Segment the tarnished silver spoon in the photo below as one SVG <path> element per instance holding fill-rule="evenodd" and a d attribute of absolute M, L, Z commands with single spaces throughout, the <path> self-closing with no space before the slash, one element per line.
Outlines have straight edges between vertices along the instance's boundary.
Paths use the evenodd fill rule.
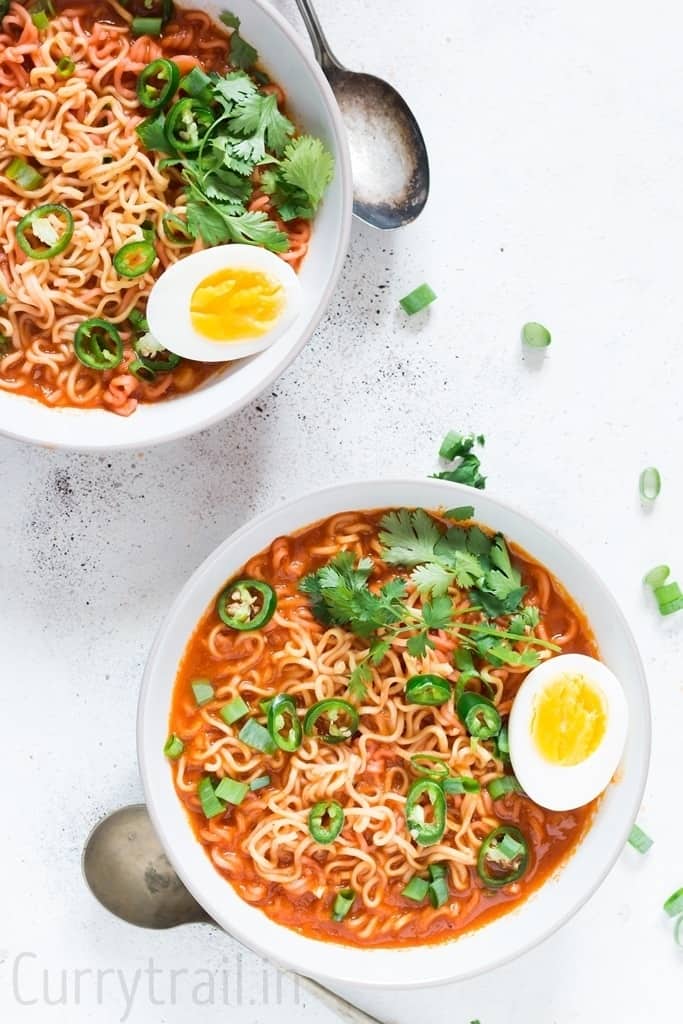
<path fill-rule="evenodd" d="M 145 805 L 139 804 L 121 808 L 102 820 L 92 831 L 85 844 L 82 862 L 85 879 L 94 896 L 107 910 L 128 923 L 149 929 L 166 929 L 191 923 L 215 924 L 184 886 L 166 856 L 155 832 Z M 311 979 L 297 975 L 298 984 L 350 1024 L 382 1024 L 377 1020 Z"/>
<path fill-rule="evenodd" d="M 311 0 L 296 0 L 313 45 L 316 58 L 331 85 L 344 119 L 350 146 L 354 188 L 354 215 L 375 227 L 386 229 L 397 228 L 415 219 L 423 209 L 429 194 L 429 163 L 425 143 L 416 119 L 400 94 L 387 82 L 372 75 L 350 71 L 341 65 L 329 47 Z"/>

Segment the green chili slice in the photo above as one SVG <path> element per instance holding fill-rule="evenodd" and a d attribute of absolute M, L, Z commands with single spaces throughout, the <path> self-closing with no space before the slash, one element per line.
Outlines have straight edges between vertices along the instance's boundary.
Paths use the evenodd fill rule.
<path fill-rule="evenodd" d="M 311 836 L 321 845 L 326 845 L 334 841 L 341 832 L 344 822 L 344 808 L 336 801 L 320 801 L 311 808 L 308 818 L 308 825 Z"/>
<path fill-rule="evenodd" d="M 162 18 L 144 17 L 136 17 L 132 19 L 131 28 L 132 34 L 136 37 L 144 36 L 157 37 L 161 36 L 163 22 Z"/>
<path fill-rule="evenodd" d="M 427 706 L 439 706 L 447 702 L 450 698 L 452 690 L 449 682 L 442 677 L 434 674 L 424 674 L 410 677 L 407 682 L 405 692 L 406 698 L 409 703 Z"/>
<path fill-rule="evenodd" d="M 74 350 L 77 357 L 82 364 L 91 369 L 99 371 L 113 370 L 119 365 L 123 357 L 123 343 L 118 330 L 114 325 L 100 318 L 91 318 L 78 326 L 74 339 Z"/>
<path fill-rule="evenodd" d="M 441 782 L 448 778 L 449 773 L 448 764 L 444 758 L 428 753 L 419 753 L 411 756 L 411 766 L 416 775 L 432 779 L 434 781 Z"/>
<path fill-rule="evenodd" d="M 220 618 L 225 625 L 237 631 L 249 631 L 261 628 L 269 622 L 276 610 L 277 600 L 274 589 L 267 582 L 251 579 L 242 579 L 228 585 L 218 598 L 216 609 Z"/>
<path fill-rule="evenodd" d="M 180 80 L 180 73 L 177 65 L 172 61 L 165 58 L 160 58 L 147 65 L 140 73 L 137 80 L 136 91 L 140 103 L 149 110 L 155 110 L 164 106 L 174 95 L 177 90 Z"/>
<path fill-rule="evenodd" d="M 446 825 L 446 802 L 443 790 L 439 784 L 431 779 L 424 778 L 418 780 L 411 785 L 406 798 L 405 811 L 406 824 L 411 837 L 421 846 L 431 845 L 440 841 L 444 833 Z M 427 813 L 431 809 L 431 818 L 428 820 Z M 422 802 L 426 797 L 426 803 Z"/>
<path fill-rule="evenodd" d="M 132 279 L 142 276 L 152 267 L 157 255 L 153 244 L 146 240 L 137 240 L 126 244 L 114 254 L 113 264 L 116 271 L 121 276 Z"/>
<path fill-rule="evenodd" d="M 138 379 L 145 382 L 153 382 L 156 378 L 156 372 L 148 367 L 139 359 L 135 359 L 127 366 L 127 371 L 133 375 Z"/>
<path fill-rule="evenodd" d="M 74 73 L 76 69 L 76 64 L 71 58 L 64 56 L 57 62 L 56 72 L 58 76 L 65 79 L 71 77 Z"/>
<path fill-rule="evenodd" d="M 44 182 L 44 177 L 36 169 L 32 167 L 21 157 L 17 157 L 10 162 L 5 172 L 7 178 L 12 181 L 16 182 L 20 187 L 27 191 L 32 191 L 41 187 Z"/>
<path fill-rule="evenodd" d="M 471 736 L 479 740 L 489 739 L 497 735 L 501 728 L 501 719 L 497 710 L 491 701 L 480 694 L 470 691 L 465 691 L 460 696 L 457 702 L 457 713 Z"/>
<path fill-rule="evenodd" d="M 510 793 L 523 793 L 523 789 L 514 775 L 507 775 L 502 777 L 491 780 L 487 785 L 487 789 L 492 799 L 496 800 Z"/>
<path fill-rule="evenodd" d="M 181 357 L 174 353 L 161 349 L 152 356 L 145 354 L 145 337 L 144 336 L 134 339 L 133 346 L 137 356 L 136 362 L 146 371 L 153 376 L 157 373 L 167 372 L 175 368 L 181 362 Z"/>
<path fill-rule="evenodd" d="M 313 705 L 307 712 L 304 719 L 304 732 L 306 736 L 314 736 L 329 744 L 337 744 L 351 739 L 358 730 L 359 722 L 359 715 L 357 709 L 346 701 L 336 698 L 329 698 Z"/>
<path fill-rule="evenodd" d="M 167 243 L 175 247 L 186 247 L 191 246 L 195 243 L 195 238 L 186 221 L 174 212 L 166 212 L 162 218 L 162 225 Z"/>
<path fill-rule="evenodd" d="M 68 208 L 60 204 L 44 204 L 25 215 L 19 222 L 16 229 L 17 242 L 26 255 L 35 260 L 42 260 L 49 259 L 62 253 L 67 247 L 73 236 L 74 228 L 73 216 Z M 48 218 L 52 216 L 63 219 L 64 226 L 61 236 Z M 46 247 L 37 249 L 34 243 L 29 241 L 28 234 Z"/>
<path fill-rule="evenodd" d="M 267 715 L 269 733 L 278 747 L 286 752 L 294 752 L 300 747 L 303 735 L 302 725 L 297 713 L 297 707 L 293 698 L 286 694 L 279 694 L 269 704 Z"/>
<path fill-rule="evenodd" d="M 184 742 L 175 734 L 171 734 L 164 745 L 163 752 L 165 756 L 172 760 L 176 760 L 181 756 L 184 751 Z"/>
<path fill-rule="evenodd" d="M 181 152 L 194 152 L 198 150 L 204 138 L 212 127 L 215 120 L 214 114 L 198 100 L 189 97 L 181 100 L 172 107 L 166 119 L 165 130 L 167 140 L 173 148 Z"/>
<path fill-rule="evenodd" d="M 203 812 L 206 818 L 212 818 L 224 812 L 225 810 L 225 805 L 216 795 L 212 781 L 208 776 L 200 778 L 197 788 L 197 794 L 199 798 Z"/>
<path fill-rule="evenodd" d="M 249 708 L 241 696 L 238 695 L 221 708 L 219 714 L 226 724 L 231 725 L 248 714 Z"/>
<path fill-rule="evenodd" d="M 350 888 L 341 889 L 337 895 L 334 902 L 331 915 L 333 921 L 340 922 L 347 916 L 352 907 L 356 897 L 354 890 Z"/>
<path fill-rule="evenodd" d="M 488 888 L 500 888 L 520 879 L 528 867 L 529 857 L 528 844 L 522 832 L 514 826 L 503 825 L 494 829 L 482 842 L 477 859 L 477 871 L 481 879 Z"/>

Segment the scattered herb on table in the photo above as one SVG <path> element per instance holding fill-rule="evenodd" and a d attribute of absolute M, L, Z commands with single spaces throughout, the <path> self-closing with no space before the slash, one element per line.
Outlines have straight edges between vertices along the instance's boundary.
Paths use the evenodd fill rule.
<path fill-rule="evenodd" d="M 444 438 L 439 449 L 439 457 L 452 464 L 448 469 L 431 475 L 435 478 L 459 483 L 479 489 L 485 489 L 486 478 L 481 473 L 481 463 L 479 457 L 473 450 L 476 444 L 483 447 L 485 443 L 484 435 L 463 435 L 454 431 L 449 431 Z"/>

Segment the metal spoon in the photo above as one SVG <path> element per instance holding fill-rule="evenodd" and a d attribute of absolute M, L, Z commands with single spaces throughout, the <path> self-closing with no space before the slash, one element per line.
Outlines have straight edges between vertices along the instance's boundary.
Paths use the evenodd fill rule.
<path fill-rule="evenodd" d="M 139 804 L 122 808 L 102 820 L 92 831 L 85 844 L 82 861 L 85 879 L 94 896 L 109 911 L 126 922 L 145 928 L 165 929 L 191 923 L 214 923 L 185 887 L 168 860 L 157 837 L 145 805 Z M 311 979 L 296 974 L 298 984 L 350 1024 L 382 1024 L 378 1020 Z"/>
<path fill-rule="evenodd" d="M 415 219 L 423 209 L 429 194 L 429 164 L 425 143 L 416 119 L 399 93 L 385 81 L 372 75 L 350 71 L 341 65 L 329 47 L 311 0 L 295 0 L 313 44 L 315 56 L 331 86 L 344 118 L 350 146 L 354 186 L 354 215 L 379 229 L 397 228 Z"/>

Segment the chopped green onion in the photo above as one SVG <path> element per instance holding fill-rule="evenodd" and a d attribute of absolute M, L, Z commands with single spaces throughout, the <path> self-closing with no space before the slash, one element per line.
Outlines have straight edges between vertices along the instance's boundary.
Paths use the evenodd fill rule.
<path fill-rule="evenodd" d="M 202 808 L 204 814 L 206 818 L 212 818 L 224 812 L 225 806 L 222 801 L 217 798 L 211 779 L 207 775 L 198 782 L 197 792 Z"/>
<path fill-rule="evenodd" d="M 465 776 L 453 777 L 444 780 L 441 787 L 446 795 L 461 795 L 467 793 L 479 793 L 481 786 L 477 779 Z"/>
<path fill-rule="evenodd" d="M 445 876 L 433 879 L 428 888 L 428 896 L 433 907 L 436 908 L 443 906 L 447 901 L 449 892 L 447 879 Z"/>
<path fill-rule="evenodd" d="M 439 863 L 433 863 L 428 866 L 429 875 L 432 882 L 439 878 L 445 878 L 447 875 L 447 869 L 445 864 Z"/>
<path fill-rule="evenodd" d="M 670 573 L 670 568 L 666 565 L 659 565 L 650 570 L 645 576 L 643 582 L 654 589 L 664 584 Z"/>
<path fill-rule="evenodd" d="M 31 20 L 38 31 L 43 31 L 48 28 L 50 19 L 48 17 L 45 11 L 40 10 L 35 12 L 31 16 Z"/>
<path fill-rule="evenodd" d="M 430 882 L 419 876 L 415 875 L 409 881 L 402 891 L 401 895 L 415 902 L 422 902 L 427 896 L 430 886 Z"/>
<path fill-rule="evenodd" d="M 271 784 L 271 778 L 268 774 L 254 779 L 250 782 L 249 787 L 251 791 L 257 791 L 263 788 L 265 788 Z"/>
<path fill-rule="evenodd" d="M 196 99 L 206 88 L 212 84 L 211 78 L 207 75 L 198 67 L 194 67 L 190 72 L 181 79 L 179 89 Z"/>
<path fill-rule="evenodd" d="M 496 848 L 498 854 L 503 860 L 512 861 L 521 856 L 525 850 L 525 846 L 517 840 L 514 836 L 509 833 L 504 833 L 502 837 L 499 841 Z"/>
<path fill-rule="evenodd" d="M 215 791 L 216 797 L 228 803 L 235 805 L 241 804 L 249 790 L 249 784 L 225 777 L 220 781 Z"/>
<path fill-rule="evenodd" d="M 201 707 L 211 701 L 215 695 L 214 689 L 209 680 L 203 679 L 199 679 L 192 682 L 191 686 L 197 705 Z"/>
<path fill-rule="evenodd" d="M 408 315 L 413 315 L 425 308 L 434 301 L 437 297 L 435 293 L 428 284 L 424 283 L 399 300 L 401 306 Z"/>
<path fill-rule="evenodd" d="M 655 500 L 659 494 L 661 489 L 661 475 L 656 467 L 648 467 L 642 470 L 639 479 L 639 490 L 641 498 L 646 501 L 650 502 Z"/>
<path fill-rule="evenodd" d="M 277 695 L 273 695 L 272 697 L 264 698 L 259 701 L 259 706 L 263 713 L 267 715 L 270 705 L 273 701 Z"/>
<path fill-rule="evenodd" d="M 508 724 L 506 721 L 501 728 L 500 732 L 497 738 L 497 744 L 499 753 L 505 756 L 509 755 L 510 750 L 509 746 L 508 729 Z"/>
<path fill-rule="evenodd" d="M 184 742 L 175 734 L 171 734 L 164 745 L 163 752 L 169 759 L 176 760 L 181 756 L 184 751 Z"/>
<path fill-rule="evenodd" d="M 652 846 L 654 841 L 635 823 L 628 838 L 628 843 L 641 854 L 645 854 Z"/>
<path fill-rule="evenodd" d="M 74 73 L 76 69 L 76 64 L 71 58 L 64 56 L 58 61 L 56 70 L 58 76 L 65 79 L 71 77 Z"/>
<path fill-rule="evenodd" d="M 7 295 L 4 293 L 0 293 L 0 305 L 4 305 L 7 301 Z"/>
<path fill-rule="evenodd" d="M 249 713 L 249 708 L 242 698 L 238 695 L 221 708 L 219 713 L 227 725 L 231 725 Z"/>
<path fill-rule="evenodd" d="M 332 911 L 332 920 L 339 922 L 344 919 L 351 909 L 356 897 L 355 891 L 349 888 L 345 888 L 338 893 L 335 899 Z"/>
<path fill-rule="evenodd" d="M 664 902 L 663 907 L 664 910 L 671 918 L 683 913 L 683 888 L 677 890 Z"/>
<path fill-rule="evenodd" d="M 160 37 L 162 30 L 162 18 L 155 18 L 135 17 L 131 24 L 131 30 L 133 35 L 137 37 L 143 36 Z"/>
<path fill-rule="evenodd" d="M 469 520 L 468 519 L 474 518 L 475 510 L 473 506 L 459 506 L 445 512 L 445 517 L 455 521 Z"/>
<path fill-rule="evenodd" d="M 248 746 L 263 753 L 274 754 L 277 749 L 276 745 L 267 729 L 254 719 L 248 719 L 241 729 L 238 735 L 239 739 Z"/>
<path fill-rule="evenodd" d="M 26 162 L 23 158 L 17 157 L 11 161 L 5 172 L 8 179 L 17 183 L 22 188 L 28 191 L 34 190 L 42 186 L 44 180 L 43 176 Z"/>
<path fill-rule="evenodd" d="M 680 915 L 677 920 L 674 927 L 674 940 L 678 946 L 683 946 L 683 915 Z"/>
<path fill-rule="evenodd" d="M 551 334 L 541 323 L 529 322 L 524 325 L 522 329 L 522 337 L 525 344 L 533 348 L 544 348 L 549 346 L 551 342 Z"/>
<path fill-rule="evenodd" d="M 523 790 L 515 776 L 511 775 L 501 777 L 492 780 L 487 784 L 487 789 L 492 799 L 496 800 L 512 792 L 521 793 Z"/>

